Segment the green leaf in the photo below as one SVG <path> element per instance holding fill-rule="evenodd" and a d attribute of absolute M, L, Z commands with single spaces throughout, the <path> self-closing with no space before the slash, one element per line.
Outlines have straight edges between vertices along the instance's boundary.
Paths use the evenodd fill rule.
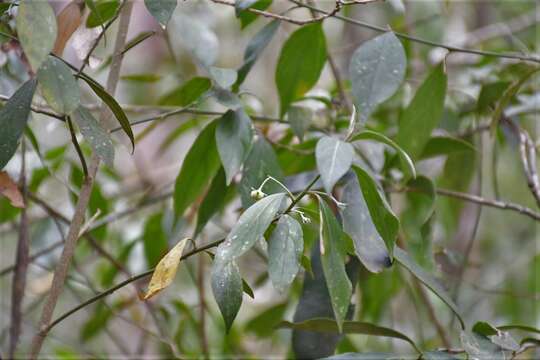
<path fill-rule="evenodd" d="M 449 136 L 436 136 L 429 139 L 424 148 L 421 154 L 420 159 L 426 159 L 442 155 L 447 155 L 455 153 L 466 152 L 472 152 L 476 151 L 475 147 L 468 142 L 458 138 L 454 138 Z"/>
<path fill-rule="evenodd" d="M 82 341 L 85 342 L 91 339 L 100 333 L 107 324 L 112 316 L 112 311 L 104 305 L 100 304 L 96 309 L 93 315 L 89 319 L 89 320 L 82 325 L 80 335 Z"/>
<path fill-rule="evenodd" d="M 497 345 L 492 343 L 489 339 L 484 336 L 473 333 L 475 332 L 462 331 L 460 335 L 460 339 L 463 347 L 466 352 L 470 356 L 474 359 L 483 360 L 496 360 L 494 359 L 504 360 L 505 358 L 504 353 L 501 348 Z"/>
<path fill-rule="evenodd" d="M 50 55 L 41 65 L 37 73 L 38 81 L 41 93 L 52 109 L 61 114 L 70 114 L 79 106 L 80 100 L 80 96 L 79 87 L 69 67 L 60 60 Z"/>
<path fill-rule="evenodd" d="M 291 284 L 300 268 L 300 258 L 303 252 L 303 234 L 301 225 L 292 217 L 288 215 L 282 215 L 279 220 L 269 239 L 268 246 L 268 268 L 269 276 L 274 286 L 277 290 L 282 291 Z"/>
<path fill-rule="evenodd" d="M 229 331 L 236 316 L 241 306 L 242 300 L 242 279 L 238 267 L 234 261 L 224 262 L 217 255 L 213 264 L 211 276 L 211 283 L 213 294 L 225 322 L 227 332 Z"/>
<path fill-rule="evenodd" d="M 373 222 L 378 232 L 386 244 L 391 260 L 393 256 L 392 253 L 394 245 L 399 229 L 399 221 L 384 197 L 380 192 L 375 182 L 368 173 L 359 167 L 353 166 L 353 168 L 357 176 L 359 184 Z"/>
<path fill-rule="evenodd" d="M 350 169 L 354 154 L 354 149 L 351 144 L 347 143 L 335 138 L 327 136 L 323 136 L 318 142 L 316 148 L 316 155 L 317 167 L 326 191 L 330 194 L 334 186 L 341 177 Z"/>
<path fill-rule="evenodd" d="M 215 176 L 211 183 L 208 191 L 198 210 L 196 228 L 194 237 L 196 237 L 202 230 L 215 213 L 221 210 L 225 202 L 227 191 L 226 179 L 224 171 L 222 167 Z"/>
<path fill-rule="evenodd" d="M 360 334 L 378 336 L 395 338 L 408 342 L 418 353 L 422 354 L 422 352 L 415 343 L 415 342 L 405 335 L 395 330 L 388 328 L 375 325 L 370 323 L 353 321 L 344 321 L 341 328 L 337 322 L 332 319 L 320 318 L 314 318 L 302 322 L 294 323 L 286 321 L 280 323 L 279 327 L 283 328 L 296 329 L 327 333 L 331 333 L 342 332 L 346 334 Z"/>
<path fill-rule="evenodd" d="M 396 246 L 394 249 L 394 256 L 397 261 L 414 275 L 419 280 L 444 302 L 447 304 L 457 317 L 463 330 L 465 328 L 465 324 L 461 315 L 457 307 L 450 296 L 434 277 L 416 264 L 412 258 L 404 251 L 400 248 Z"/>
<path fill-rule="evenodd" d="M 533 333 L 540 334 L 540 329 L 531 326 L 521 325 L 512 324 L 510 325 L 497 326 L 498 329 L 501 330 L 519 330 Z"/>
<path fill-rule="evenodd" d="M 198 99 L 206 92 L 211 88 L 211 83 L 210 79 L 203 77 L 194 77 L 185 83 L 176 88 L 159 99 L 158 103 L 159 105 L 172 106 L 179 106 L 183 107 L 188 105 L 192 103 Z"/>
<path fill-rule="evenodd" d="M 475 323 L 472 329 L 472 331 L 479 334 L 488 337 L 486 336 L 496 335 L 498 332 L 497 328 L 493 327 L 493 326 L 486 322 L 478 322 L 476 323 Z"/>
<path fill-rule="evenodd" d="M 333 309 L 335 318 L 337 322 L 337 328 L 341 331 L 343 330 L 342 326 L 349 307 L 352 294 L 352 286 L 345 270 L 345 254 L 343 250 L 343 234 L 340 226 L 332 212 L 328 206 L 323 200 L 319 198 L 320 227 L 321 245 L 320 249 L 321 253 L 321 262 Z"/>
<path fill-rule="evenodd" d="M 282 202 L 285 197 L 285 193 L 278 193 L 266 197 L 258 201 L 250 207 L 243 213 L 226 238 L 225 242 L 220 245 L 215 257 L 224 262 L 229 262 L 239 257 L 249 250 L 257 241 L 263 237 L 268 227 L 271 223 L 279 210 Z"/>
<path fill-rule="evenodd" d="M 139 73 L 141 74 L 136 74 L 124 75 L 120 77 L 121 80 L 128 81 L 146 83 L 152 83 L 160 81 L 162 77 L 159 75 L 151 73 Z"/>
<path fill-rule="evenodd" d="M 302 141 L 304 135 L 306 131 L 310 128 L 312 121 L 314 115 L 312 109 L 305 107 L 292 105 L 289 109 L 287 113 L 287 119 L 295 135 Z"/>
<path fill-rule="evenodd" d="M 315 24 L 306 25 L 295 31 L 283 45 L 279 58 L 276 70 L 275 79 L 280 99 L 280 116 L 284 115 L 288 109 L 291 103 L 300 98 L 315 85 L 318 80 L 326 61 L 326 42 L 321 23 L 313 23 Z"/>
<path fill-rule="evenodd" d="M 356 175 L 348 180 L 344 187 L 341 201 L 345 203 L 346 207 L 341 210 L 344 231 L 352 238 L 354 246 L 355 252 L 359 259 L 369 271 L 376 273 L 391 265 L 391 261 L 384 241 L 378 232 L 373 222 L 367 205 L 359 185 Z"/>
<path fill-rule="evenodd" d="M 236 83 L 238 75 L 237 71 L 232 69 L 217 67 L 213 66 L 209 68 L 209 72 L 212 78 L 218 87 L 225 89 L 229 89 L 232 85 Z"/>
<path fill-rule="evenodd" d="M 210 28 L 207 23 L 198 18 L 177 12 L 168 25 L 167 30 L 173 41 L 180 40 L 187 50 L 194 56 L 197 61 L 207 67 L 211 66 L 216 62 L 219 51 L 219 41 L 216 35 Z M 181 36 L 176 35 L 181 33 Z"/>
<path fill-rule="evenodd" d="M 3 169 L 15 153 L 19 144 L 19 140 L 23 133 L 30 113 L 32 100 L 34 95 L 37 83 L 36 79 L 30 79 L 19 88 L 0 110 L 0 170 Z"/>
<path fill-rule="evenodd" d="M 169 21 L 177 5 L 177 0 L 145 0 L 144 2 L 147 9 L 152 15 L 160 24 L 164 29 Z"/>
<path fill-rule="evenodd" d="M 121 107 L 111 94 L 109 94 L 100 84 L 90 77 L 82 73 L 78 76 L 85 81 L 99 98 L 106 104 L 113 113 L 118 121 L 123 130 L 129 138 L 132 144 L 133 150 L 135 146 L 135 140 L 134 135 L 132 131 L 130 123 L 126 115 Z"/>
<path fill-rule="evenodd" d="M 162 213 L 157 213 L 148 218 L 145 225 L 142 238 L 143 238 L 144 250 L 145 255 L 148 267 L 152 268 L 156 266 L 160 260 L 168 251 L 168 241 L 162 226 L 163 218 Z"/>
<path fill-rule="evenodd" d="M 493 105 L 500 99 L 504 92 L 508 87 L 511 83 L 504 81 L 499 81 L 492 83 L 484 84 L 481 89 L 478 99 L 477 104 L 477 111 L 481 113 L 487 112 L 490 108 Z"/>
<path fill-rule="evenodd" d="M 242 165 L 248 156 L 252 146 L 253 140 L 253 133 L 251 120 L 242 108 L 235 111 L 229 110 L 219 119 L 216 131 L 216 142 L 221 161 L 225 170 L 227 185 L 231 183 L 233 177 L 239 172 Z"/>
<path fill-rule="evenodd" d="M 237 17 L 238 17 L 241 12 L 249 8 L 255 3 L 258 1 L 256 0 L 235 0 L 234 5 L 235 9 L 235 13 Z"/>
<path fill-rule="evenodd" d="M 254 333 L 259 338 L 271 336 L 274 332 L 276 327 L 283 318 L 285 314 L 287 307 L 287 303 L 282 303 L 270 307 L 270 308 L 261 311 L 252 318 L 247 321 L 245 327 L 245 331 L 250 333 Z"/>
<path fill-rule="evenodd" d="M 431 136 L 432 131 L 436 128 L 443 114 L 447 83 L 447 78 L 444 67 L 444 63 L 440 63 L 431 73 L 418 89 L 412 101 L 404 111 L 399 122 L 399 129 L 397 137 L 397 143 L 414 159 L 418 159 Z"/>
<path fill-rule="evenodd" d="M 258 15 L 254 13 L 247 11 L 242 11 L 238 16 L 240 20 L 241 24 L 241 29 L 243 29 L 249 25 L 254 21 L 256 20 Z M 248 7 L 250 8 L 264 11 L 272 4 L 272 0 L 259 0 L 256 2 L 251 6 Z"/>
<path fill-rule="evenodd" d="M 90 28 L 96 27 L 102 25 L 109 20 L 111 20 L 116 14 L 121 3 L 117 0 L 104 0 L 96 3 L 94 10 L 91 11 L 87 19 L 86 24 L 87 27 Z"/>
<path fill-rule="evenodd" d="M 373 131 L 369 130 L 365 130 L 353 136 L 350 140 L 352 142 L 360 140 L 373 140 L 387 145 L 393 148 L 397 153 L 400 159 L 402 168 L 404 173 L 409 177 L 416 177 L 416 171 L 413 162 L 409 156 L 400 146 L 390 139 L 384 135 L 380 133 Z"/>
<path fill-rule="evenodd" d="M 215 140 L 215 133 L 217 122 L 213 121 L 203 129 L 195 141 L 186 155 L 179 173 L 177 177 L 174 192 L 174 205 L 176 216 L 181 217 L 185 211 L 202 193 L 220 168 L 220 161 Z"/>
<path fill-rule="evenodd" d="M 236 82 L 236 86 L 241 85 L 249 72 L 261 54 L 273 38 L 279 27 L 280 23 L 277 19 L 265 25 L 249 42 L 244 53 L 244 63 L 238 70 L 238 77 Z"/>
<path fill-rule="evenodd" d="M 57 27 L 56 18 L 53 10 L 47 1 L 22 0 L 19 4 L 16 20 L 16 25 L 19 41 L 30 64 L 35 72 L 47 58 L 48 55 L 53 49 L 57 34 Z"/>
<path fill-rule="evenodd" d="M 73 112 L 73 117 L 77 124 L 84 138 L 90 145 L 98 157 L 103 160 L 108 167 L 114 167 L 114 147 L 109 134 L 99 123 L 93 116 L 90 111 L 89 111 L 82 106 L 80 106 Z"/>
<path fill-rule="evenodd" d="M 349 70 L 349 74 L 352 85 L 352 92 L 358 111 L 358 117 L 361 123 L 365 122 L 373 112 L 377 106 L 385 101 L 395 93 L 401 84 L 404 78 L 406 69 L 406 59 L 405 52 L 401 43 L 394 33 L 390 31 L 363 43 L 352 55 Z"/>

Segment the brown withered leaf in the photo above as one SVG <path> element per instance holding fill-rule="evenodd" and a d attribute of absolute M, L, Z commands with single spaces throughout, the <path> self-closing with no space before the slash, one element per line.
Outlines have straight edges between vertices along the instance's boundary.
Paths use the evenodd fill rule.
<path fill-rule="evenodd" d="M 78 0 L 74 0 L 65 7 L 57 16 L 58 32 L 55 44 L 53 50 L 54 55 L 62 56 L 65 47 L 67 42 L 73 34 L 82 23 L 82 6 L 83 2 Z"/>
<path fill-rule="evenodd" d="M 176 274 L 179 263 L 184 249 L 189 239 L 190 238 L 184 238 L 175 245 L 160 261 L 156 267 L 149 284 L 147 292 L 142 299 L 146 300 L 152 297 L 171 284 Z"/>
<path fill-rule="evenodd" d="M 19 190 L 17 184 L 12 180 L 7 172 L 1 170 L 0 175 L 0 194 L 4 196 L 9 199 L 12 206 L 20 208 L 25 208 L 24 201 L 22 195 Z"/>

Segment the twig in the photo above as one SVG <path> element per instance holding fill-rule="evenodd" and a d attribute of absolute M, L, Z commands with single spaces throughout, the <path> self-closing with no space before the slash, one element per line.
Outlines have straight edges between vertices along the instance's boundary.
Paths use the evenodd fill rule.
<path fill-rule="evenodd" d="M 67 274 L 75 249 L 81 227 L 83 224 L 86 210 L 100 161 L 98 157 L 94 155 L 92 159 L 88 174 L 84 181 L 63 251 L 55 271 L 51 288 L 46 301 L 39 324 L 39 331 L 35 336 L 32 342 L 30 357 L 35 360 L 40 352 L 43 343 L 48 332 L 47 328 L 51 320 Z M 110 70 L 107 83 L 107 90 L 110 94 L 114 94 L 118 82 L 120 69 L 123 57 L 121 51 L 125 43 L 130 19 L 133 2 L 127 1 L 121 12 L 119 28 L 117 36 Z M 106 114 L 103 110 L 102 122 Z"/>
<path fill-rule="evenodd" d="M 32 105 L 31 107 L 31 111 L 35 113 L 43 114 L 57 119 L 61 121 L 65 121 L 64 117 L 62 115 L 46 110 L 41 107 L 39 107 Z M 0 94 L 0 100 L 3 101 L 7 101 L 11 98 L 9 96 L 3 95 Z"/>
<path fill-rule="evenodd" d="M 451 344 L 449 336 L 444 327 L 438 319 L 432 304 L 425 291 L 423 287 L 422 287 L 417 279 L 414 279 L 414 284 L 419 294 L 422 301 L 426 307 L 428 315 L 434 325 L 437 332 L 441 341 L 445 347 L 450 348 Z"/>
<path fill-rule="evenodd" d="M 88 178 L 88 169 L 84 155 L 82 151 L 78 142 L 72 122 L 70 116 L 66 117 L 67 122 L 69 131 L 71 136 L 72 142 L 74 146 L 78 156 L 81 162 L 82 167 L 84 176 Z"/>

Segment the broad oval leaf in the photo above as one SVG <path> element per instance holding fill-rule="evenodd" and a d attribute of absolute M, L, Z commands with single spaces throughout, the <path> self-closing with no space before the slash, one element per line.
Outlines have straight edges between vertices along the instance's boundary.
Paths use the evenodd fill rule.
<path fill-rule="evenodd" d="M 48 1 L 22 0 L 19 4 L 16 21 L 16 26 L 19 40 L 29 62 L 35 72 L 47 58 L 48 54 L 52 51 L 56 40 L 57 32 L 57 27 L 56 18 L 53 10 Z"/>
<path fill-rule="evenodd" d="M 78 126 L 81 133 L 85 139 L 90 145 L 98 157 L 109 167 L 114 167 L 114 147 L 108 132 L 104 129 L 89 111 L 80 105 L 73 113 L 73 117 Z"/>
<path fill-rule="evenodd" d="M 4 168 L 16 151 L 21 137 L 26 125 L 31 108 L 31 104 L 35 91 L 37 83 L 36 79 L 31 79 L 22 85 L 12 96 L 0 110 L 0 170 Z"/>
<path fill-rule="evenodd" d="M 379 104 L 383 103 L 395 93 L 403 81 L 406 69 L 406 56 L 402 44 L 393 32 L 388 32 L 363 43 L 352 55 L 349 70 L 349 74 L 352 85 L 352 92 L 357 108 L 359 121 L 363 124 Z"/>
<path fill-rule="evenodd" d="M 400 119 L 398 132 L 396 140 L 399 145 L 414 159 L 418 159 L 431 136 L 432 131 L 436 128 L 443 114 L 447 83 L 447 77 L 444 67 L 444 63 L 440 63 L 429 75 L 419 88 L 411 102 L 404 111 Z"/>
<path fill-rule="evenodd" d="M 269 276 L 275 288 L 281 291 L 291 284 L 299 270 L 300 266 L 300 260 L 303 250 L 303 235 L 302 228 L 296 219 L 288 215 L 282 215 L 279 220 L 276 227 L 269 239 L 268 246 L 268 266 Z"/>
<path fill-rule="evenodd" d="M 306 25 L 295 31 L 283 45 L 279 58 L 276 70 L 275 79 L 280 99 L 280 115 L 283 116 L 292 102 L 300 98 L 315 85 L 318 80 L 326 61 L 326 41 L 321 22 L 312 24 Z"/>
<path fill-rule="evenodd" d="M 177 5 L 177 0 L 145 0 L 144 2 L 147 9 L 150 13 L 160 24 L 164 29 L 169 21 Z"/>
<path fill-rule="evenodd" d="M 378 232 L 373 222 L 367 205 L 355 175 L 345 184 L 341 200 L 347 206 L 341 210 L 344 231 L 352 238 L 356 254 L 360 260 L 369 271 L 377 273 L 392 264 L 384 241 Z"/>
<path fill-rule="evenodd" d="M 465 324 L 456 304 L 454 302 L 450 296 L 442 286 L 438 283 L 436 279 L 417 264 L 414 261 L 404 250 L 396 246 L 394 249 L 394 256 L 397 261 L 414 275 L 419 280 L 444 302 L 447 304 L 457 317 L 461 325 L 462 329 L 465 329 Z"/>
<path fill-rule="evenodd" d="M 248 156 L 252 146 L 253 140 L 253 133 L 251 120 L 242 108 L 235 111 L 230 110 L 219 119 L 216 131 L 216 141 L 218 150 L 226 175 L 226 181 L 227 185 L 231 183 L 233 177 L 239 172 L 242 165 Z"/>
<path fill-rule="evenodd" d="M 341 177 L 350 169 L 354 154 L 354 150 L 351 144 L 329 136 L 323 136 L 318 142 L 316 148 L 316 155 L 317 167 L 326 191 L 330 194 L 334 186 Z"/>
<path fill-rule="evenodd" d="M 188 238 L 184 238 L 177 243 L 159 262 L 154 271 L 148 286 L 147 292 L 144 296 L 144 300 L 147 300 L 155 295 L 162 290 L 169 286 L 172 282 L 174 278 L 185 247 L 189 239 Z"/>
<path fill-rule="evenodd" d="M 384 197 L 379 190 L 375 182 L 367 172 L 358 167 L 354 166 L 353 168 L 356 174 L 363 196 L 368 208 L 374 225 L 386 244 L 390 259 L 394 258 L 392 253 L 399 229 L 399 221 Z"/>
<path fill-rule="evenodd" d="M 189 150 L 184 160 L 175 184 L 174 195 L 174 204 L 175 212 L 177 217 L 182 216 L 187 207 L 196 200 L 206 188 L 220 167 L 220 161 L 215 139 L 215 134 L 217 122 L 213 121 L 203 129 Z"/>
<path fill-rule="evenodd" d="M 312 121 L 314 115 L 312 109 L 305 107 L 292 105 L 289 109 L 287 113 L 287 119 L 290 124 L 291 128 L 296 136 L 302 141 L 304 135 L 306 131 L 310 128 Z"/>
<path fill-rule="evenodd" d="M 177 37 L 192 54 L 201 64 L 208 67 L 213 65 L 217 59 L 219 48 L 219 42 L 215 33 L 211 30 L 207 24 L 195 18 L 176 11 L 176 13 L 172 18 L 167 29 L 170 33 L 171 37 L 175 34 L 181 34 L 181 36 Z"/>
<path fill-rule="evenodd" d="M 263 237 L 265 232 L 276 216 L 284 199 L 286 194 L 282 193 L 278 193 L 266 197 L 258 201 L 246 210 L 241 216 L 228 235 L 224 243 L 219 246 L 215 257 L 220 261 L 229 262 L 245 253 L 259 240 Z"/>
<path fill-rule="evenodd" d="M 319 200 L 320 232 L 321 262 L 335 317 L 339 331 L 342 332 L 342 325 L 349 308 L 352 292 L 352 286 L 345 270 L 345 263 L 344 240 L 341 228 L 337 220 L 328 206 L 320 197 Z"/>
<path fill-rule="evenodd" d="M 241 306 L 243 290 L 242 279 L 237 264 L 233 261 L 226 262 L 222 261 L 216 257 L 213 264 L 211 275 L 211 285 L 214 297 L 217 303 L 224 320 L 227 332 L 229 331 L 236 316 Z"/>
<path fill-rule="evenodd" d="M 187 106 L 189 105 L 198 99 L 206 92 L 211 88 L 211 83 L 210 79 L 203 77 L 194 77 L 178 87 L 166 94 L 158 101 L 159 105 L 174 106 Z"/>
<path fill-rule="evenodd" d="M 80 100 L 80 94 L 79 87 L 69 67 L 60 60 L 50 55 L 40 67 L 37 73 L 38 82 L 41 93 L 52 109 L 62 114 L 71 114 L 79 106 Z"/>

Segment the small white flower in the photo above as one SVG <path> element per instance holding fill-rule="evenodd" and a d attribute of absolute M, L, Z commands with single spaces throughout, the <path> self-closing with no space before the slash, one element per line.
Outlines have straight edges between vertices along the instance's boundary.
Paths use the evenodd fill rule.
<path fill-rule="evenodd" d="M 266 194 L 259 188 L 260 189 L 256 189 L 252 188 L 252 190 L 250 194 L 251 198 L 252 198 L 255 200 L 259 200 L 265 197 L 268 194 Z"/>

